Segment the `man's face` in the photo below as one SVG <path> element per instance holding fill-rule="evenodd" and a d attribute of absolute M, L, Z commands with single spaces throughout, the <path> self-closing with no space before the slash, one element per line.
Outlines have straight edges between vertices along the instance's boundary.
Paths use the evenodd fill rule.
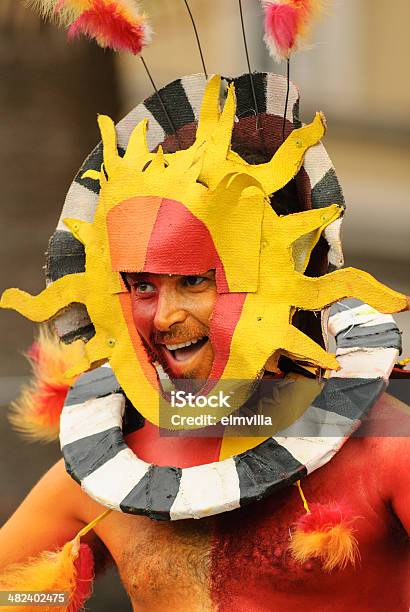
<path fill-rule="evenodd" d="M 152 360 L 159 362 L 172 379 L 184 378 L 206 380 L 210 375 L 214 357 L 213 349 L 209 337 L 210 320 L 217 296 L 214 271 L 211 270 L 200 276 L 191 276 L 138 273 L 126 273 L 125 278 L 131 292 L 133 321 Z"/>

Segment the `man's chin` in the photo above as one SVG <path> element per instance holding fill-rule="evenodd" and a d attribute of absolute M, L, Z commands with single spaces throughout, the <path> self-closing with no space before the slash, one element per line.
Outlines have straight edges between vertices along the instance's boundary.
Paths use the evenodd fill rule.
<path fill-rule="evenodd" d="M 161 376 L 160 379 L 161 385 L 165 391 L 167 387 L 166 381 L 169 381 L 175 389 L 182 390 L 186 392 L 197 393 L 200 389 L 204 387 L 207 382 L 207 378 L 200 376 L 199 377 L 195 371 L 189 371 L 183 374 L 174 372 L 169 368 L 165 369 L 162 365 L 162 372 L 165 372 L 166 377 Z"/>
<path fill-rule="evenodd" d="M 182 390 L 188 393 L 188 392 L 196 394 L 206 385 L 207 379 L 201 378 L 197 378 L 192 374 L 181 377 L 171 379 L 174 385 L 178 390 Z"/>

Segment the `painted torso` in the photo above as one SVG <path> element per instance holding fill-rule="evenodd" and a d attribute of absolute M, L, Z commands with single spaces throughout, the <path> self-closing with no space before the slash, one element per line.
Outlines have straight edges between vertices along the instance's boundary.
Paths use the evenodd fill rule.
<path fill-rule="evenodd" d="M 302 609 L 316 611 L 381 611 L 407 612 L 409 599 L 410 563 L 407 537 L 383 490 L 385 480 L 383 455 L 390 440 L 357 438 L 348 441 L 332 461 L 303 480 L 303 488 L 307 499 L 314 502 L 343 501 L 349 505 L 356 519 L 354 524 L 360 551 L 360 561 L 355 566 L 325 574 L 316 560 L 299 566 L 291 557 L 288 548 L 290 526 L 305 512 L 296 487 L 290 487 L 246 508 L 198 521 L 156 522 L 147 518 L 113 513 L 98 526 L 96 532 L 112 554 L 135 610 L 150 612 L 168 610 L 175 612 L 219 610 L 227 612 L 284 610 L 290 612 Z"/>

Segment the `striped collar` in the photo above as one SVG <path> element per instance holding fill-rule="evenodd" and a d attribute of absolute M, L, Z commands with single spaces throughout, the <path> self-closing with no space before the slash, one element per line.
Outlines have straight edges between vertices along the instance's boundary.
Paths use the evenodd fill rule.
<path fill-rule="evenodd" d="M 336 338 L 337 356 L 342 369 L 333 374 L 316 397 L 299 418 L 255 447 L 217 462 L 185 468 L 156 466 L 140 459 L 125 443 L 123 435 L 142 423 L 136 410 L 126 410 L 126 401 L 110 368 L 105 366 L 83 375 L 69 394 L 61 417 L 60 440 L 67 471 L 91 497 L 103 505 L 126 513 L 139 514 L 162 520 L 176 520 L 209 516 L 235 509 L 264 498 L 326 464 L 360 425 L 362 420 L 384 389 L 397 357 L 400 344 L 400 333 L 391 316 L 383 315 L 356 299 L 347 299 L 332 306 L 327 327 Z"/>

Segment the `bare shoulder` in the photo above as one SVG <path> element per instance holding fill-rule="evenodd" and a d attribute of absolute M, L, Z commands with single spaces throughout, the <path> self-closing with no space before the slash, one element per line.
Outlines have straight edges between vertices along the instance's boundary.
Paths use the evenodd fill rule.
<path fill-rule="evenodd" d="M 405 404 L 389 394 L 385 393 L 379 399 L 372 408 L 360 428 L 346 443 L 341 452 L 337 454 L 331 465 L 340 469 L 348 471 L 353 469 L 365 479 L 368 487 L 374 486 L 380 497 L 389 502 L 394 493 L 401 490 L 409 476 L 408 464 L 410 457 L 410 408 Z"/>
<path fill-rule="evenodd" d="M 35 556 L 43 550 L 55 550 L 74 537 L 81 527 L 103 510 L 101 506 L 92 501 L 70 477 L 66 472 L 63 461 L 59 461 L 40 479 L 0 531 L 0 566 L 9 564 L 31 556 Z"/>
<path fill-rule="evenodd" d="M 69 520 L 74 523 L 80 528 L 91 521 L 97 516 L 106 510 L 106 508 L 92 499 L 88 494 L 84 492 L 79 484 L 67 473 L 63 458 L 48 471 L 33 490 L 32 493 L 38 488 L 38 493 L 47 499 L 47 506 L 52 507 L 59 508 L 59 513 Z"/>
<path fill-rule="evenodd" d="M 397 480 L 404 484 L 406 480 L 408 488 L 409 473 L 408 466 L 410 455 L 410 407 L 396 398 L 386 393 L 380 398 L 375 407 L 375 412 L 376 416 L 384 424 L 378 430 L 377 445 L 379 464 L 384 471 L 387 489 L 394 487 L 398 490 L 401 490 L 402 486 L 398 486 Z"/>

